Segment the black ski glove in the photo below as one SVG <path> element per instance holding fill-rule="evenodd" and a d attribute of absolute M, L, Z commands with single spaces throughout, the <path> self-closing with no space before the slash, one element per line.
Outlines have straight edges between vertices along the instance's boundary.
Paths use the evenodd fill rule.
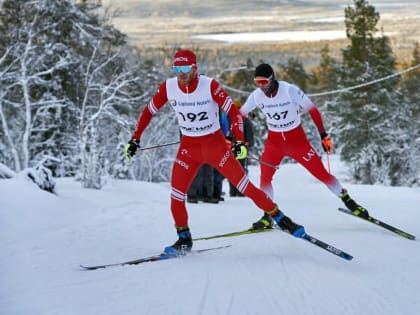
<path fill-rule="evenodd" d="M 129 160 L 131 157 L 135 156 L 137 149 L 141 146 L 139 145 L 140 141 L 139 139 L 131 139 L 128 143 L 124 148 L 124 154 L 125 158 Z"/>
<path fill-rule="evenodd" d="M 243 142 L 239 141 L 238 141 L 233 145 L 232 150 L 232 151 L 237 160 L 241 160 L 246 158 L 247 154 L 247 148 L 246 146 Z"/>

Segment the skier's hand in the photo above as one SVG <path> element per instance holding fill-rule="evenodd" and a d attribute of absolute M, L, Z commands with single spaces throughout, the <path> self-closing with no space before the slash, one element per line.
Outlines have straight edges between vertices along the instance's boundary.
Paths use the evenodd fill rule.
<path fill-rule="evenodd" d="M 327 154 L 331 154 L 333 149 L 333 144 L 331 139 L 327 133 L 325 132 L 324 132 L 320 134 L 322 143 L 322 146 L 324 150 Z"/>
<path fill-rule="evenodd" d="M 131 157 L 135 156 L 137 150 L 140 146 L 139 147 L 140 140 L 138 139 L 131 139 L 128 143 L 124 148 L 124 157 L 129 160 Z"/>
<path fill-rule="evenodd" d="M 232 151 L 237 160 L 241 160 L 246 158 L 247 154 L 247 148 L 245 144 L 242 141 L 238 141 L 233 145 L 232 150 Z"/>

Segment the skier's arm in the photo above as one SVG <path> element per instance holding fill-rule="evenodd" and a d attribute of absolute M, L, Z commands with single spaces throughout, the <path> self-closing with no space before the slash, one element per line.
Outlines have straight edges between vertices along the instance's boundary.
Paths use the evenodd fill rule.
<path fill-rule="evenodd" d="M 327 154 L 331 154 L 333 149 L 333 144 L 331 139 L 325 130 L 323 123 L 322 117 L 320 112 L 316 106 L 309 98 L 304 92 L 297 87 L 292 84 L 289 91 L 289 94 L 295 102 L 297 102 L 300 106 L 300 107 L 309 112 L 309 114 L 314 123 L 317 128 L 321 138 L 322 147 Z"/>
<path fill-rule="evenodd" d="M 247 115 L 257 107 L 257 105 L 254 100 L 254 93 L 252 93 L 247 99 L 245 103 L 240 107 L 240 113 L 241 113 L 243 117 L 247 117 Z"/>
<path fill-rule="evenodd" d="M 316 106 L 303 91 L 296 86 L 295 85 L 291 85 L 289 90 L 289 94 L 293 101 L 297 103 L 300 107 L 309 112 L 309 114 L 320 134 L 326 133 L 325 132 L 325 130 L 321 114 L 317 107 Z"/>
<path fill-rule="evenodd" d="M 136 128 L 133 134 L 132 139 L 139 140 L 143 132 L 146 128 L 150 122 L 153 116 L 158 110 L 164 106 L 167 101 L 166 84 L 166 80 L 160 84 L 160 85 L 158 90 L 152 98 L 148 105 L 144 108 L 139 117 Z"/>

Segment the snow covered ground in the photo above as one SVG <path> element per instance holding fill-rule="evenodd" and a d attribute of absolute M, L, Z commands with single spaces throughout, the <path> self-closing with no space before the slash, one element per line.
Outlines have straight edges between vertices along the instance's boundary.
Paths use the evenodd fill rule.
<path fill-rule="evenodd" d="M 122 261 L 159 253 L 165 246 L 173 243 L 176 237 L 169 209 L 169 185 L 126 181 L 115 181 L 101 191 L 81 189 L 79 184 L 71 179 L 57 179 L 58 196 L 41 191 L 33 184 L 20 177 L 0 180 L 0 314 L 5 315 L 36 315 L 190 314 L 264 314 L 325 315 L 329 314 L 410 315 L 419 314 L 420 304 L 420 244 L 418 240 L 411 241 L 375 226 L 337 211 L 340 201 L 298 165 L 281 166 L 275 177 L 275 198 L 286 214 L 306 227 L 307 232 L 348 252 L 355 257 L 352 261 L 345 261 L 304 241 L 278 231 L 247 236 L 194 242 L 195 249 L 219 245 L 232 244 L 230 248 L 154 263 L 89 271 L 80 270 L 79 264 L 98 264 Z M 346 181 L 347 175 L 338 159 L 332 159 L 332 170 L 343 182 L 355 199 L 370 210 L 371 214 L 412 234 L 420 237 L 420 190 L 411 188 L 353 185 Z M 193 236 L 197 237 L 239 230 L 249 227 L 261 214 L 250 199 L 228 197 L 220 204 L 198 204 L 188 205 Z M 258 184 L 258 167 L 251 167 L 250 178 Z"/>

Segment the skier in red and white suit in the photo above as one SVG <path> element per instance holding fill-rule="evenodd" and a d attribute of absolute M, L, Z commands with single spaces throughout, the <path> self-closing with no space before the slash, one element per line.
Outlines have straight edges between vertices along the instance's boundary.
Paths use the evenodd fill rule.
<path fill-rule="evenodd" d="M 134 155 L 138 146 L 142 133 L 151 121 L 152 116 L 168 102 L 177 115 L 179 125 L 182 136 L 180 144 L 172 170 L 171 183 L 171 209 L 179 238 L 176 243 L 165 248 L 166 253 L 177 253 L 183 248 L 190 249 L 192 245 L 192 240 L 188 225 L 188 216 L 185 203 L 187 191 L 200 166 L 205 163 L 213 166 L 236 187 L 243 194 L 252 199 L 257 206 L 275 219 L 282 227 L 298 237 L 302 235 L 304 231 L 303 227 L 294 223 L 280 211 L 274 202 L 261 190 L 251 183 L 244 170 L 236 158 L 245 158 L 247 151 L 243 141 L 243 131 L 242 116 L 234 105 L 230 97 L 216 80 L 203 75 L 197 75 L 196 55 L 191 50 L 178 50 L 174 57 L 173 67 L 176 77 L 168 79 L 161 83 L 157 92 L 147 106 L 140 115 L 136 129 L 125 149 L 126 157 L 129 158 Z M 225 112 L 230 116 L 237 141 L 232 148 L 227 147 L 224 136 L 220 128 L 219 117 L 220 110 Z"/>
<path fill-rule="evenodd" d="M 348 208 L 356 214 L 362 216 L 368 216 L 367 210 L 354 202 L 335 176 L 329 173 L 325 168 L 319 156 L 308 140 L 302 127 L 300 115 L 301 110 L 308 111 L 321 136 L 323 148 L 329 155 L 332 151 L 332 142 L 325 130 L 320 112 L 312 101 L 296 86 L 283 81 L 277 81 L 272 67 L 267 64 L 261 64 L 255 69 L 254 81 L 258 88 L 253 91 L 240 109 L 241 114 L 245 116 L 254 109 L 258 108 L 264 113 L 268 129 L 268 133 L 261 159 L 260 187 L 273 199 L 272 179 L 276 170 L 275 166 L 279 165 L 285 156 L 292 158 L 303 166 L 314 176 L 328 187 L 332 193 L 340 197 Z M 253 224 L 254 229 L 271 228 L 271 219 L 264 215 L 260 220 Z"/>

